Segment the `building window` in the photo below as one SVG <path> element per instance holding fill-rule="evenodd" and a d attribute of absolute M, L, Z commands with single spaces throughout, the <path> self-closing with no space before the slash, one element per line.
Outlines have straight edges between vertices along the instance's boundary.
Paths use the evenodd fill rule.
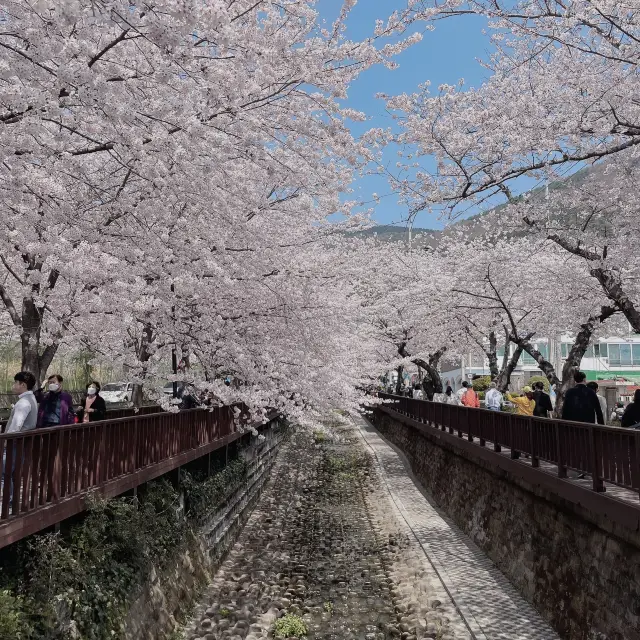
<path fill-rule="evenodd" d="M 605 358 L 608 357 L 608 345 L 605 343 L 598 343 L 594 345 L 595 358 L 596 357 L 601 357 Z"/>
<path fill-rule="evenodd" d="M 569 344 L 567 343 L 561 343 L 561 354 L 562 358 L 566 359 L 568 356 L 569 348 Z"/>
<path fill-rule="evenodd" d="M 632 347 L 632 353 L 633 365 L 636 366 L 640 366 L 640 344 L 633 344 Z"/>
<path fill-rule="evenodd" d="M 610 365 L 620 365 L 620 344 L 609 344 L 608 346 L 609 360 Z"/>
<path fill-rule="evenodd" d="M 624 343 L 619 345 L 620 349 L 620 364 L 624 366 L 624 365 L 628 366 L 632 365 L 632 353 L 631 344 Z"/>
<path fill-rule="evenodd" d="M 542 343 L 540 344 L 535 344 L 534 348 L 538 350 L 544 358 L 548 360 L 549 354 L 549 347 L 548 343 Z M 524 365 L 534 365 L 538 362 L 530 355 L 526 352 L 523 352 L 523 356 L 522 360 Z"/>

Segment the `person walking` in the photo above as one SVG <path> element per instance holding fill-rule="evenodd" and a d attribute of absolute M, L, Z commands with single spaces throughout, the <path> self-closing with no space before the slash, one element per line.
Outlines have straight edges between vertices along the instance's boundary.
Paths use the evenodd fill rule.
<path fill-rule="evenodd" d="M 106 419 L 106 405 L 105 400 L 100 396 L 101 384 L 95 380 L 87 384 L 85 396 L 82 401 L 80 408 L 77 414 L 79 422 L 84 423 L 93 422 Z"/>
<path fill-rule="evenodd" d="M 73 400 L 71 395 L 63 390 L 63 377 L 57 373 L 48 378 L 47 383 L 48 390 L 40 404 L 38 415 L 38 427 L 52 427 L 73 424 L 75 420 L 75 413 L 73 407 Z"/>
<path fill-rule="evenodd" d="M 456 391 L 456 396 L 458 401 L 458 405 L 462 403 L 462 398 L 468 390 L 469 384 L 467 381 L 463 381 L 462 384 L 461 388 Z"/>
<path fill-rule="evenodd" d="M 600 404 L 602 413 L 605 420 L 608 414 L 608 410 L 606 398 L 600 394 L 598 392 L 599 387 L 598 383 L 594 381 L 587 382 L 587 387 L 591 388 L 595 392 Z"/>
<path fill-rule="evenodd" d="M 419 384 L 415 384 L 413 390 L 413 394 L 412 392 L 413 399 L 417 399 L 420 400 L 424 399 L 424 394 Z"/>
<path fill-rule="evenodd" d="M 35 376 L 31 372 L 21 371 L 14 376 L 14 382 L 12 387 L 13 393 L 19 397 L 12 409 L 5 430 L 5 434 L 25 432 L 34 429 L 37 423 L 38 406 L 33 391 L 36 384 Z M 16 465 L 17 447 L 17 442 L 14 441 L 12 447 L 11 479 L 9 485 L 9 504 L 13 505 L 13 490 L 14 486 L 13 477 Z M 7 453 L 5 449 L 2 458 L 2 466 L 0 470 L 0 485 L 3 502 L 4 500 L 4 482 Z"/>
<path fill-rule="evenodd" d="M 635 389 L 633 401 L 626 407 L 622 416 L 620 426 L 626 428 L 633 427 L 640 424 L 640 389 Z"/>
<path fill-rule="evenodd" d="M 535 403 L 533 391 L 530 386 L 525 386 L 523 389 L 523 395 L 519 396 L 515 396 L 510 393 L 507 393 L 507 399 L 515 405 L 517 415 L 528 416 L 534 416 Z"/>
<path fill-rule="evenodd" d="M 486 394 L 485 399 L 485 404 L 487 409 L 493 411 L 501 411 L 503 400 L 503 396 L 501 392 L 497 389 L 497 384 L 494 382 L 490 382 L 490 387 Z"/>
<path fill-rule="evenodd" d="M 445 403 L 455 405 L 459 405 L 459 401 L 457 396 L 453 391 L 452 387 L 451 386 L 447 386 L 446 390 L 444 395 L 446 396 Z"/>
<path fill-rule="evenodd" d="M 535 400 L 535 405 L 533 415 L 537 417 L 549 418 L 549 414 L 553 412 L 553 407 L 550 396 L 544 390 L 544 383 L 541 381 L 537 381 L 534 385 L 533 399 Z"/>
<path fill-rule="evenodd" d="M 21 371 L 14 376 L 13 393 L 18 395 L 18 400 L 12 409 L 5 431 L 6 434 L 27 431 L 35 428 L 37 423 L 38 406 L 33 391 L 36 384 L 35 376 L 29 372 Z"/>
<path fill-rule="evenodd" d="M 480 402 L 477 394 L 471 385 L 467 384 L 467 388 L 461 399 L 461 403 L 465 406 L 472 408 L 480 408 Z"/>
<path fill-rule="evenodd" d="M 594 424 L 596 423 L 604 425 L 604 418 L 599 400 L 594 390 L 590 388 L 586 385 L 586 373 L 577 370 L 574 375 L 575 386 L 566 392 L 562 412 L 562 419 L 570 421 L 583 422 Z"/>

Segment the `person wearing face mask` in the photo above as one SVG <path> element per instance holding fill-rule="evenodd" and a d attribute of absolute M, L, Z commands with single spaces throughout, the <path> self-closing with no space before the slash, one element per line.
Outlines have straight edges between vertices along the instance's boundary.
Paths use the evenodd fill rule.
<path fill-rule="evenodd" d="M 54 374 L 47 379 L 47 390 L 40 404 L 38 414 L 38 427 L 42 428 L 60 426 L 71 424 L 75 423 L 75 413 L 73 407 L 73 400 L 71 395 L 63 390 L 62 386 L 63 382 L 62 376 L 58 374 Z"/>
<path fill-rule="evenodd" d="M 99 395 L 101 387 L 98 381 L 91 381 L 86 388 L 86 394 L 83 400 L 77 415 L 79 422 L 84 423 L 92 422 L 106 419 L 106 404 L 104 399 Z"/>

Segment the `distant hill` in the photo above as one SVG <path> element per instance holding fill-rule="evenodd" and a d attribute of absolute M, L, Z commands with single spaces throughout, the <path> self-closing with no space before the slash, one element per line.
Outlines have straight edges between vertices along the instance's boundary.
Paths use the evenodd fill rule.
<path fill-rule="evenodd" d="M 384 242 L 407 242 L 409 235 L 408 227 L 404 226 L 384 225 L 378 225 L 365 230 L 354 233 L 361 237 L 375 237 Z M 411 234 L 413 239 L 420 235 L 422 244 L 435 245 L 443 231 L 437 230 L 413 227 Z M 429 239 L 425 244 L 425 238 Z"/>
<path fill-rule="evenodd" d="M 454 231 L 463 231 L 470 239 L 482 236 L 485 232 L 485 227 L 480 223 L 482 219 L 497 213 L 508 205 L 503 203 L 497 206 L 465 219 L 453 223 L 443 230 L 438 230 L 419 228 L 412 228 L 412 238 L 420 237 L 418 243 L 424 246 L 436 246 L 442 238 L 446 237 Z M 600 163 L 595 165 L 583 168 L 560 181 L 556 181 L 549 184 L 549 191 L 559 190 L 570 184 L 579 184 L 590 177 L 602 182 L 606 183 L 612 179 L 606 172 L 606 163 Z M 408 230 L 406 226 L 380 225 L 356 233 L 364 237 L 371 237 L 375 235 L 382 241 L 408 241 Z M 527 193 L 530 202 L 542 201 L 545 196 L 545 186 L 538 186 Z M 558 218 L 564 218 L 572 212 L 558 212 Z M 525 231 L 512 233 L 515 236 L 522 235 Z"/>

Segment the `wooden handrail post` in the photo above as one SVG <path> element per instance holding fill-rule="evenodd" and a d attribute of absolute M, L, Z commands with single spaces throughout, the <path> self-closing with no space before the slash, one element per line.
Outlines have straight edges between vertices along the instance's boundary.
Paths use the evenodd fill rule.
<path fill-rule="evenodd" d="M 539 460 L 536 454 L 535 444 L 534 429 L 534 423 L 533 418 L 529 418 L 530 445 L 531 465 L 535 468 L 539 467 Z"/>
<path fill-rule="evenodd" d="M 634 442 L 635 456 L 632 456 L 632 465 L 631 472 L 632 482 L 632 486 L 640 492 L 640 430 L 635 432 Z"/>
<path fill-rule="evenodd" d="M 514 447 L 514 431 L 513 418 L 509 423 L 508 430 L 509 428 L 509 435 L 510 459 L 520 459 L 520 451 Z"/>
<path fill-rule="evenodd" d="M 594 425 L 589 425 L 589 438 L 592 469 L 592 478 L 593 490 L 597 492 L 603 492 L 606 490 L 602 479 L 600 476 L 600 457 L 598 452 L 595 432 L 596 428 Z"/>
<path fill-rule="evenodd" d="M 49 487 L 48 496 L 49 500 L 54 501 L 59 500 L 61 489 L 61 475 L 62 465 L 60 449 L 61 439 L 61 432 L 57 432 L 51 436 L 50 442 L 52 462 L 49 479 L 50 486 Z"/>
<path fill-rule="evenodd" d="M 497 428 L 497 417 L 496 412 L 492 411 L 491 414 L 492 414 L 493 436 L 493 448 L 495 452 L 501 452 L 501 445 L 498 441 Z"/>
<path fill-rule="evenodd" d="M 556 445 L 557 453 L 556 457 L 558 468 L 558 478 L 567 478 L 567 470 L 564 464 L 564 459 L 562 451 L 562 447 L 560 425 L 557 421 L 555 424 L 556 440 Z"/>

